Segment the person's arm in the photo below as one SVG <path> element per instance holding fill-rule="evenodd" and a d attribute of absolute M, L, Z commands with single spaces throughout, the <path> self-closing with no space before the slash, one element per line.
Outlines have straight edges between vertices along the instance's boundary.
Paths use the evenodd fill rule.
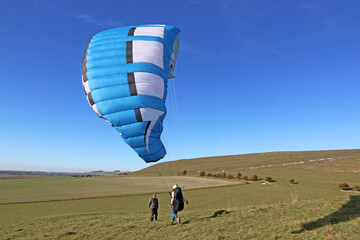
<path fill-rule="evenodd" d="M 187 204 L 188 204 L 188 202 L 183 193 L 182 192 L 182 197 L 184 202 Z"/>
<path fill-rule="evenodd" d="M 149 210 L 150 209 L 152 198 L 150 198 L 148 206 Z"/>
<path fill-rule="evenodd" d="M 173 205 L 174 197 L 174 190 L 171 194 L 171 198 L 172 196 L 171 201 L 170 205 L 172 206 Z"/>

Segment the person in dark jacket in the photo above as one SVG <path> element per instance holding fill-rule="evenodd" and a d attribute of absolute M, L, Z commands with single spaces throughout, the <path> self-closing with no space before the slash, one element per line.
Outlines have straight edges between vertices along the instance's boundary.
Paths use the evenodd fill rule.
<path fill-rule="evenodd" d="M 152 222 L 155 217 L 155 221 L 157 220 L 158 212 L 158 200 L 156 196 L 156 193 L 154 193 L 152 197 L 153 198 L 150 198 L 148 206 L 148 209 L 151 210 L 151 220 L 150 218 L 151 222 Z"/>
<path fill-rule="evenodd" d="M 171 194 L 171 201 L 170 205 L 172 209 L 172 218 L 170 224 L 174 224 L 173 223 L 176 218 L 177 223 L 180 224 L 181 222 L 181 220 L 179 216 L 178 218 L 177 212 L 182 210 L 184 206 L 184 201 L 187 205 L 188 204 L 188 200 L 187 200 L 182 192 L 181 188 L 177 185 L 179 184 L 176 184 L 173 186 L 173 190 Z M 182 204 L 182 207 L 180 207 L 181 206 Z M 179 210 L 179 206 L 180 208 Z M 177 196 L 178 195 L 180 196 Z"/>

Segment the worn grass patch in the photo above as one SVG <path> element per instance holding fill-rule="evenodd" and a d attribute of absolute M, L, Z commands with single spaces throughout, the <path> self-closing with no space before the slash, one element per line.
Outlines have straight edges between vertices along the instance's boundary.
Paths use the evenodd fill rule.
<path fill-rule="evenodd" d="M 9 179 L 0 181 L 0 204 L 5 203 L 17 202 L 40 201 L 66 199 L 99 197 L 140 194 L 142 193 L 159 192 L 170 191 L 173 184 L 177 182 L 180 186 L 184 186 L 187 189 L 226 186 L 227 185 L 236 184 L 236 182 L 231 182 L 218 179 L 202 179 L 191 177 L 171 177 L 167 176 L 159 177 L 131 177 L 107 176 L 105 177 L 79 178 L 69 177 L 44 177 L 29 179 Z"/>

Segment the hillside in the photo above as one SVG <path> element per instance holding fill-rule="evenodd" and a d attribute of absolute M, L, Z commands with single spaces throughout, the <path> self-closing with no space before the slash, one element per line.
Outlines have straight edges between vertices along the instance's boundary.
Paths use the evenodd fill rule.
<path fill-rule="evenodd" d="M 185 170 L 187 171 L 187 175 L 199 175 L 199 171 L 202 171 L 214 173 L 224 171 L 228 173 L 233 173 L 262 168 L 270 168 L 285 167 L 289 168 L 294 167 L 308 169 L 316 169 L 321 168 L 318 163 L 326 162 L 327 164 L 320 170 L 325 171 L 338 171 L 349 172 L 356 171 L 360 172 L 360 149 L 355 149 L 351 150 L 336 150 L 314 151 L 279 152 L 258 153 L 227 156 L 206 157 L 204 158 L 188 159 L 159 163 L 131 174 L 140 175 L 175 175 Z"/>

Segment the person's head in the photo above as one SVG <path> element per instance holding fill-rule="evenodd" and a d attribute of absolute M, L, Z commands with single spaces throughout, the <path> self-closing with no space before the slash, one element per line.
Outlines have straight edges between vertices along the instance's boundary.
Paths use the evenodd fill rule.
<path fill-rule="evenodd" d="M 156 193 L 154 193 L 153 196 L 153 198 L 156 198 Z"/>
<path fill-rule="evenodd" d="M 173 185 L 173 190 L 175 190 L 178 186 L 178 184 L 174 184 L 176 185 Z"/>

